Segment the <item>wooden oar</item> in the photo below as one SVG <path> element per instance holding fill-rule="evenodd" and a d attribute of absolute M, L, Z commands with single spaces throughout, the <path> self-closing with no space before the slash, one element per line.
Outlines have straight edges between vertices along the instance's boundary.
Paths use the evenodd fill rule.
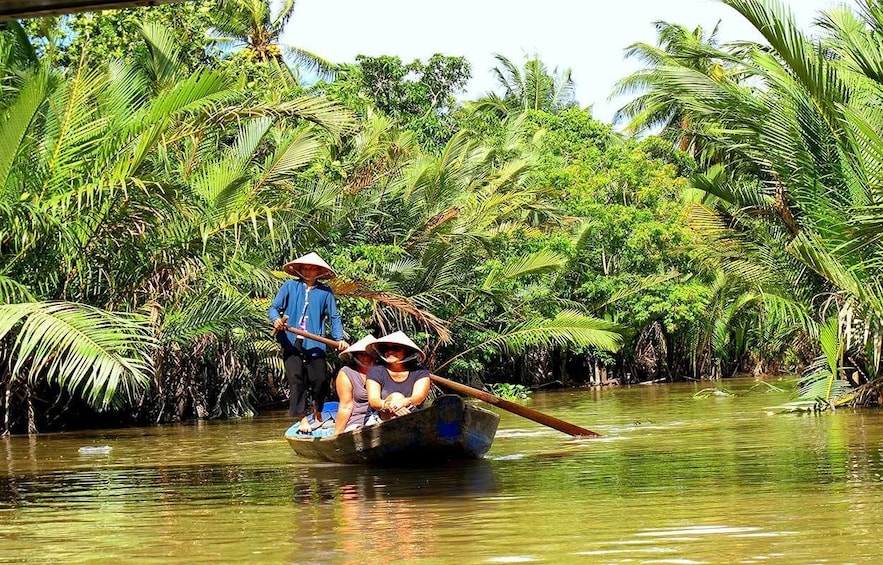
<path fill-rule="evenodd" d="M 462 394 L 473 397 L 525 418 L 536 422 L 575 437 L 600 437 L 600 434 L 567 422 L 516 403 L 509 401 L 486 392 L 436 375 L 430 374 L 431 380 L 440 385 Z M 296 328 L 286 327 L 286 330 L 297 335 L 323 343 L 331 347 L 337 347 L 337 341 L 313 334 Z"/>
<path fill-rule="evenodd" d="M 519 404 L 509 401 L 486 392 L 433 374 L 429 376 L 431 380 L 456 392 L 470 396 L 491 404 L 520 416 L 570 435 L 578 437 L 600 437 L 600 434 L 567 422 Z"/>
<path fill-rule="evenodd" d="M 320 342 L 328 346 L 336 349 L 340 342 L 335 340 L 316 335 L 306 331 L 291 327 L 285 326 L 286 331 L 290 332 L 305 338 Z"/>

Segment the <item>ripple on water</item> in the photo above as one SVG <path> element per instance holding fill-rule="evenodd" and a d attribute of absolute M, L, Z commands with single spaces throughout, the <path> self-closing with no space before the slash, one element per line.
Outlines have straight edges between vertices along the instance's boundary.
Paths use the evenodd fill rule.
<path fill-rule="evenodd" d="M 498 430 L 495 437 L 499 439 L 538 437 L 549 436 L 556 432 L 551 432 L 545 429 L 536 430 L 516 429 L 503 429 Z"/>
<path fill-rule="evenodd" d="M 491 456 L 487 457 L 488 460 L 501 461 L 510 461 L 523 459 L 526 455 L 523 453 L 517 453 L 513 454 L 499 456 L 495 456 L 497 457 Z"/>
<path fill-rule="evenodd" d="M 735 527 L 712 525 L 698 526 L 676 529 L 657 529 L 639 532 L 635 535 L 640 536 L 667 537 L 673 536 L 696 535 L 739 534 L 747 532 L 756 532 L 761 529 L 757 527 Z"/>
<path fill-rule="evenodd" d="M 505 413 L 489 458 L 477 464 L 417 470 L 310 464 L 293 455 L 280 434 L 289 424 L 287 413 L 251 420 L 95 434 L 69 434 L 0 440 L 0 462 L 5 454 L 6 476 L 0 475 L 0 562 L 10 556 L 22 563 L 128 563 L 174 565 L 210 563 L 387 563 L 397 550 L 409 552 L 398 561 L 447 565 L 463 563 L 672 563 L 856 563 L 875 565 L 880 561 L 876 532 L 883 521 L 883 412 L 842 411 L 819 417 L 770 417 L 762 409 L 773 401 L 743 395 L 720 402 L 693 399 L 690 385 L 611 389 L 596 393 L 536 394 L 533 407 L 605 434 L 600 440 L 577 440 Z M 112 445 L 112 453 L 99 457 L 78 457 L 78 447 Z"/>

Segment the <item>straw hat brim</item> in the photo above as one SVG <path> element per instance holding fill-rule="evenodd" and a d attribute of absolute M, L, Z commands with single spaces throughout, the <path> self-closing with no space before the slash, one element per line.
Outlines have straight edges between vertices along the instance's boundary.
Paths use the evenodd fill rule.
<path fill-rule="evenodd" d="M 398 331 L 391 334 L 377 339 L 366 347 L 367 352 L 380 357 L 379 349 L 381 350 L 387 346 L 395 344 L 400 345 L 412 351 L 417 354 L 421 362 L 425 360 L 426 356 L 422 349 L 418 346 L 403 332 Z"/>
<path fill-rule="evenodd" d="M 314 251 L 308 254 L 291 261 L 287 263 L 283 266 L 283 270 L 290 275 L 302 277 L 300 270 L 304 265 L 312 265 L 318 267 L 322 270 L 320 275 L 316 278 L 321 279 L 328 279 L 336 277 L 335 271 Z"/>
<path fill-rule="evenodd" d="M 371 354 L 367 351 L 366 347 L 377 340 L 370 333 L 351 345 L 339 354 L 340 359 L 347 363 L 351 362 L 355 353 L 366 353 Z"/>

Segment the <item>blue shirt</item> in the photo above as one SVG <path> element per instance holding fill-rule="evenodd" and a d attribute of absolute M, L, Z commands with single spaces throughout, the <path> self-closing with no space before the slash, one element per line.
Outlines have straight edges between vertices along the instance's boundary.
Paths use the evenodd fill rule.
<path fill-rule="evenodd" d="M 292 327 L 302 329 L 317 335 L 324 336 L 326 317 L 331 323 L 331 332 L 332 338 L 339 341 L 344 339 L 343 329 L 334 296 L 330 288 L 319 282 L 306 294 L 307 285 L 299 280 L 288 280 L 282 285 L 269 309 L 269 318 L 273 323 L 284 314 L 288 315 L 287 324 Z M 293 348 L 295 341 L 299 336 L 288 331 L 277 332 L 277 339 L 284 347 Z M 308 350 L 317 348 L 324 352 L 325 344 L 303 337 L 303 349 Z"/>

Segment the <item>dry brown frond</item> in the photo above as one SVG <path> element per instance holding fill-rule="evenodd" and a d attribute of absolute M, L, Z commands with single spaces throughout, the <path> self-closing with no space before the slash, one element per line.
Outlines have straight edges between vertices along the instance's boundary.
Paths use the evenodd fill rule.
<path fill-rule="evenodd" d="M 428 221 L 423 229 L 415 235 L 407 242 L 402 246 L 406 249 L 410 249 L 420 241 L 424 237 L 442 225 L 457 217 L 464 207 L 461 206 L 454 206 L 435 216 Z"/>
<path fill-rule="evenodd" d="M 440 342 L 445 343 L 450 341 L 451 335 L 446 321 L 419 307 L 406 297 L 387 291 L 370 289 L 372 283 L 365 281 L 341 281 L 335 280 L 330 283 L 335 295 L 341 297 L 359 298 L 371 301 L 373 308 L 373 320 L 384 332 L 388 331 L 391 319 L 382 312 L 382 307 L 390 308 L 398 314 L 410 317 L 416 325 L 437 336 Z M 402 320 L 392 320 L 398 322 Z"/>

